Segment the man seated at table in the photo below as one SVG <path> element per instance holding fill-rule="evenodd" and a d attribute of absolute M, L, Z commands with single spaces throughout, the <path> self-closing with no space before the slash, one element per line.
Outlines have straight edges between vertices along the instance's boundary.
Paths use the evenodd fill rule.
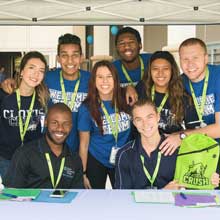
<path fill-rule="evenodd" d="M 173 180 L 175 169 L 177 154 L 177 150 L 173 155 L 169 156 L 165 156 L 160 153 L 159 149 L 160 143 L 166 138 L 163 134 L 159 132 L 158 125 L 160 118 L 159 114 L 154 104 L 151 100 L 138 100 L 132 108 L 132 112 L 133 122 L 139 133 L 139 134 L 135 140 L 130 142 L 124 147 L 119 150 L 117 154 L 116 161 L 116 182 L 115 187 L 119 189 L 138 189 L 155 188 L 162 189 L 160 188 L 173 189 L 179 189 L 182 187 L 178 182 Z"/>
<path fill-rule="evenodd" d="M 53 105 L 50 107 L 45 121 L 46 133 L 42 138 L 32 141 L 19 148 L 14 155 L 11 163 L 3 182 L 6 187 L 25 188 L 59 188 L 64 189 L 79 188 L 83 188 L 83 180 L 82 163 L 80 158 L 77 153 L 72 153 L 64 143 L 72 127 L 72 114 L 70 109 L 64 103 L 59 103 Z"/>

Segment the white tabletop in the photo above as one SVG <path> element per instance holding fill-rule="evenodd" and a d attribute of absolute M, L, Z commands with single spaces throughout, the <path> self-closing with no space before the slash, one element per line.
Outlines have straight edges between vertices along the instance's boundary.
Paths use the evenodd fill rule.
<path fill-rule="evenodd" d="M 76 198 L 69 204 L 22 202 L 6 201 L 0 201 L 0 219 L 5 220 L 72 220 L 140 220 L 144 219 L 149 220 L 162 220 L 166 219 L 185 220 L 197 220 L 219 219 L 220 215 L 220 208 L 189 208 L 177 207 L 171 204 L 157 204 L 135 203 L 133 198 L 131 195 L 131 190 L 75 190 L 79 192 Z"/>

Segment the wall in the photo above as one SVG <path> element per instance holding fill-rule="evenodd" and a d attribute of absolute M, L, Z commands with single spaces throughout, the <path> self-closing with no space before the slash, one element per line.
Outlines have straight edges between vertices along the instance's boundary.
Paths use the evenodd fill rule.
<path fill-rule="evenodd" d="M 58 38 L 61 35 L 67 33 L 73 33 L 73 26 L 0 26 L 0 52 L 23 52 L 33 50 L 37 50 L 41 52 L 49 57 L 49 66 L 52 67 L 56 66 L 56 54 Z"/>
<path fill-rule="evenodd" d="M 213 42 L 214 43 L 220 42 L 220 25 L 198 25 L 196 28 L 196 35 L 197 37 L 202 39 L 203 40 L 207 43 Z"/>
<path fill-rule="evenodd" d="M 158 26 L 154 25 L 156 26 L 144 26 L 144 33 L 143 35 L 144 37 L 142 41 L 143 43 L 143 50 L 147 52 L 153 52 L 159 50 L 160 50 L 165 46 L 167 45 L 167 27 L 166 25 L 162 26 Z"/>

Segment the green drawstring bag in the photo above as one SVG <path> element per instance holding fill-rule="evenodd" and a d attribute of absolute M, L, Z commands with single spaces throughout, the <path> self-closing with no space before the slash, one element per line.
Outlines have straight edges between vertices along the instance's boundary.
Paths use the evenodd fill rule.
<path fill-rule="evenodd" d="M 192 134 L 183 139 L 180 147 L 177 159 L 174 179 L 179 181 L 180 184 L 185 184 L 186 188 L 195 189 L 214 189 L 214 187 L 211 183 L 211 178 L 212 174 L 216 172 L 217 167 L 219 158 L 219 144 L 213 139 L 203 134 Z"/>

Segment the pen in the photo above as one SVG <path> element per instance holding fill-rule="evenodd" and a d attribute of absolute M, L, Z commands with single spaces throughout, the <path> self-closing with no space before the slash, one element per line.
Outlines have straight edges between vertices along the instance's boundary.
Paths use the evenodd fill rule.
<path fill-rule="evenodd" d="M 186 200 L 187 198 L 185 194 L 181 192 L 180 191 L 180 196 L 184 199 Z"/>
<path fill-rule="evenodd" d="M 11 198 L 17 198 L 17 196 L 12 194 L 6 193 L 0 193 L 1 195 Z"/>

